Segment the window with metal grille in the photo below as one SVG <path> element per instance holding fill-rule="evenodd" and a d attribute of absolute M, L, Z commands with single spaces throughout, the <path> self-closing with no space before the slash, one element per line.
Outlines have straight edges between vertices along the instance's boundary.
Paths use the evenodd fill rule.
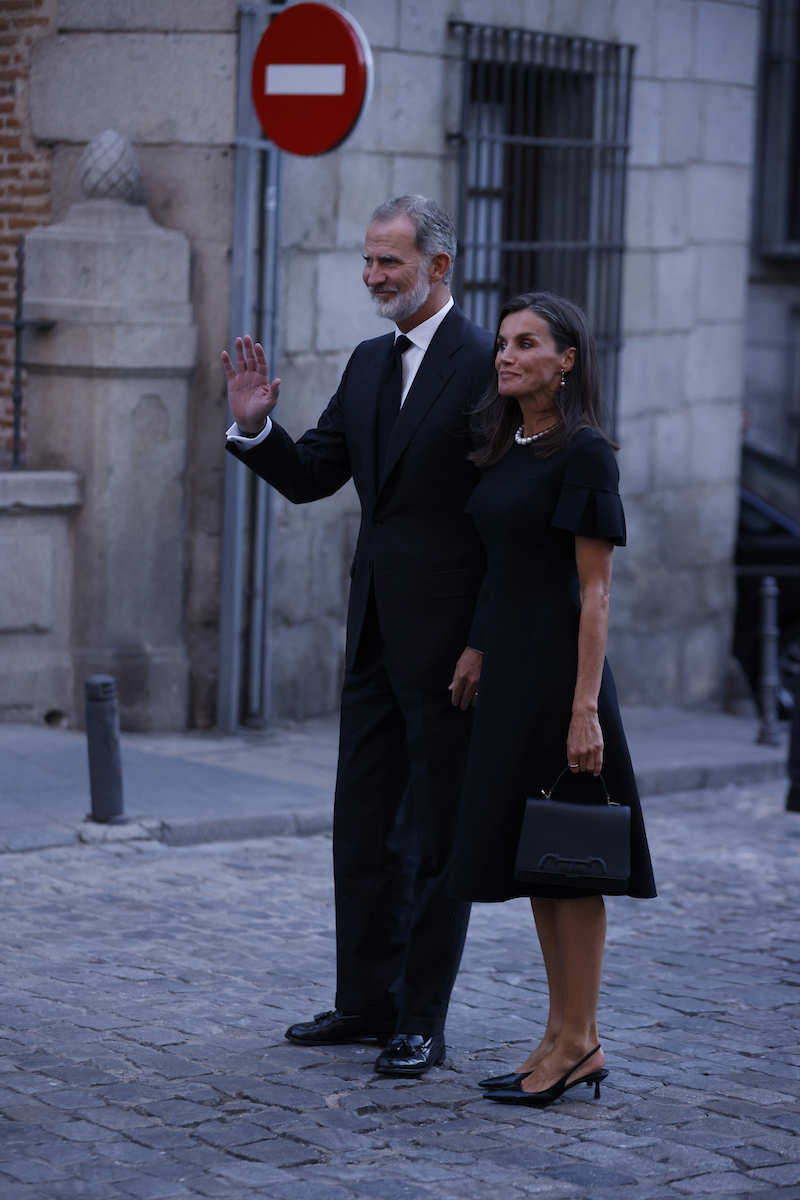
<path fill-rule="evenodd" d="M 800 3 L 796 0 L 766 0 L 762 10 L 763 20 L 760 91 L 759 167 L 756 188 L 756 248 L 764 256 L 800 258 Z"/>
<path fill-rule="evenodd" d="M 461 240 L 456 269 L 456 289 L 466 312 L 478 323 L 492 329 L 504 299 L 523 291 L 550 290 L 566 296 L 585 308 L 598 343 L 609 422 L 613 426 L 620 327 L 624 209 L 633 46 L 453 20 L 450 28 L 462 41 L 462 110 L 461 117 L 458 226 Z"/>

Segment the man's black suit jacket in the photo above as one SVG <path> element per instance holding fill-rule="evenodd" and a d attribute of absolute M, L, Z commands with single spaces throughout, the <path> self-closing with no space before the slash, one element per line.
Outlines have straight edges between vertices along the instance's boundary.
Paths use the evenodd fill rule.
<path fill-rule="evenodd" d="M 484 553 L 465 505 L 479 474 L 466 457 L 471 447 L 468 414 L 488 383 L 492 357 L 492 335 L 471 323 L 455 305 L 440 324 L 427 350 L 393 428 L 380 478 L 376 466 L 377 395 L 393 346 L 394 332 L 362 343 L 354 350 L 335 393 L 315 426 L 295 442 L 276 421 L 266 439 L 250 450 L 229 442 L 227 448 L 292 502 L 304 503 L 332 494 L 352 476 L 361 503 L 361 523 L 351 573 L 352 582 L 348 612 L 346 666 L 352 669 L 372 586 L 388 668 L 408 682 L 437 687 L 449 681 L 458 656 L 468 643 L 479 650 L 484 642 L 476 600 L 484 572 Z"/>

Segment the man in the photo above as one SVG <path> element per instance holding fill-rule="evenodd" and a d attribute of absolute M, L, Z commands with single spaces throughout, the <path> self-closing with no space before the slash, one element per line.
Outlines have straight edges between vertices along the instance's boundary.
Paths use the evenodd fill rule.
<path fill-rule="evenodd" d="M 270 416 L 277 402 L 280 380 L 270 381 L 263 349 L 248 337 L 236 340 L 236 366 L 222 353 L 234 426 L 228 431 L 228 449 L 293 502 L 302 503 L 330 495 L 352 477 L 361 503 L 361 524 L 352 568 L 334 816 L 334 869 L 337 939 L 337 990 L 334 1009 L 288 1028 L 287 1039 L 305 1045 L 351 1042 L 374 1036 L 384 1047 L 374 1066 L 387 1075 L 418 1075 L 443 1061 L 445 1017 L 466 934 L 469 906 L 448 897 L 445 879 L 481 662 L 479 621 L 473 619 L 484 566 L 483 551 L 464 507 L 478 474 L 469 461 L 469 411 L 488 383 L 492 350 L 491 336 L 470 323 L 454 304 L 449 289 L 456 238 L 451 220 L 432 200 L 408 195 L 384 203 L 374 212 L 365 240 L 363 278 L 379 313 L 395 323 L 395 331 L 361 343 L 351 356 L 337 390 L 315 427 L 295 442 Z M 404 828 L 413 831 L 415 871 L 408 879 L 408 857 L 396 853 L 400 810 Z"/>

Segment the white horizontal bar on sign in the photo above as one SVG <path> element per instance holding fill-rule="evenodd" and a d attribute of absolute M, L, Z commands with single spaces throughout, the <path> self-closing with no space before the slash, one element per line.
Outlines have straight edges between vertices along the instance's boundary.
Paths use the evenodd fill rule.
<path fill-rule="evenodd" d="M 273 63 L 266 66 L 265 91 L 267 95 L 342 95 L 345 90 L 345 64 L 281 64 Z"/>

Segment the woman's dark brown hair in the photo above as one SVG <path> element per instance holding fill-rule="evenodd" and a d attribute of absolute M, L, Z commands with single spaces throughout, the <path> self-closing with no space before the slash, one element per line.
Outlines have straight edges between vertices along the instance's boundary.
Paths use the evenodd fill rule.
<path fill-rule="evenodd" d="M 543 318 L 547 323 L 559 354 L 571 347 L 575 347 L 575 363 L 565 378 L 565 386 L 557 389 L 554 402 L 559 418 L 557 428 L 529 446 L 539 456 L 548 456 L 566 445 L 578 430 L 589 427 L 606 436 L 602 428 L 602 406 L 595 343 L 583 311 L 567 299 L 548 292 L 524 293 L 509 300 L 500 311 L 495 344 L 503 320 L 512 313 L 528 310 Z M 521 412 L 517 399 L 499 395 L 496 371 L 493 380 L 475 409 L 472 418 L 475 448 L 469 458 L 480 467 L 490 466 L 504 456 L 511 446 L 521 421 Z"/>

